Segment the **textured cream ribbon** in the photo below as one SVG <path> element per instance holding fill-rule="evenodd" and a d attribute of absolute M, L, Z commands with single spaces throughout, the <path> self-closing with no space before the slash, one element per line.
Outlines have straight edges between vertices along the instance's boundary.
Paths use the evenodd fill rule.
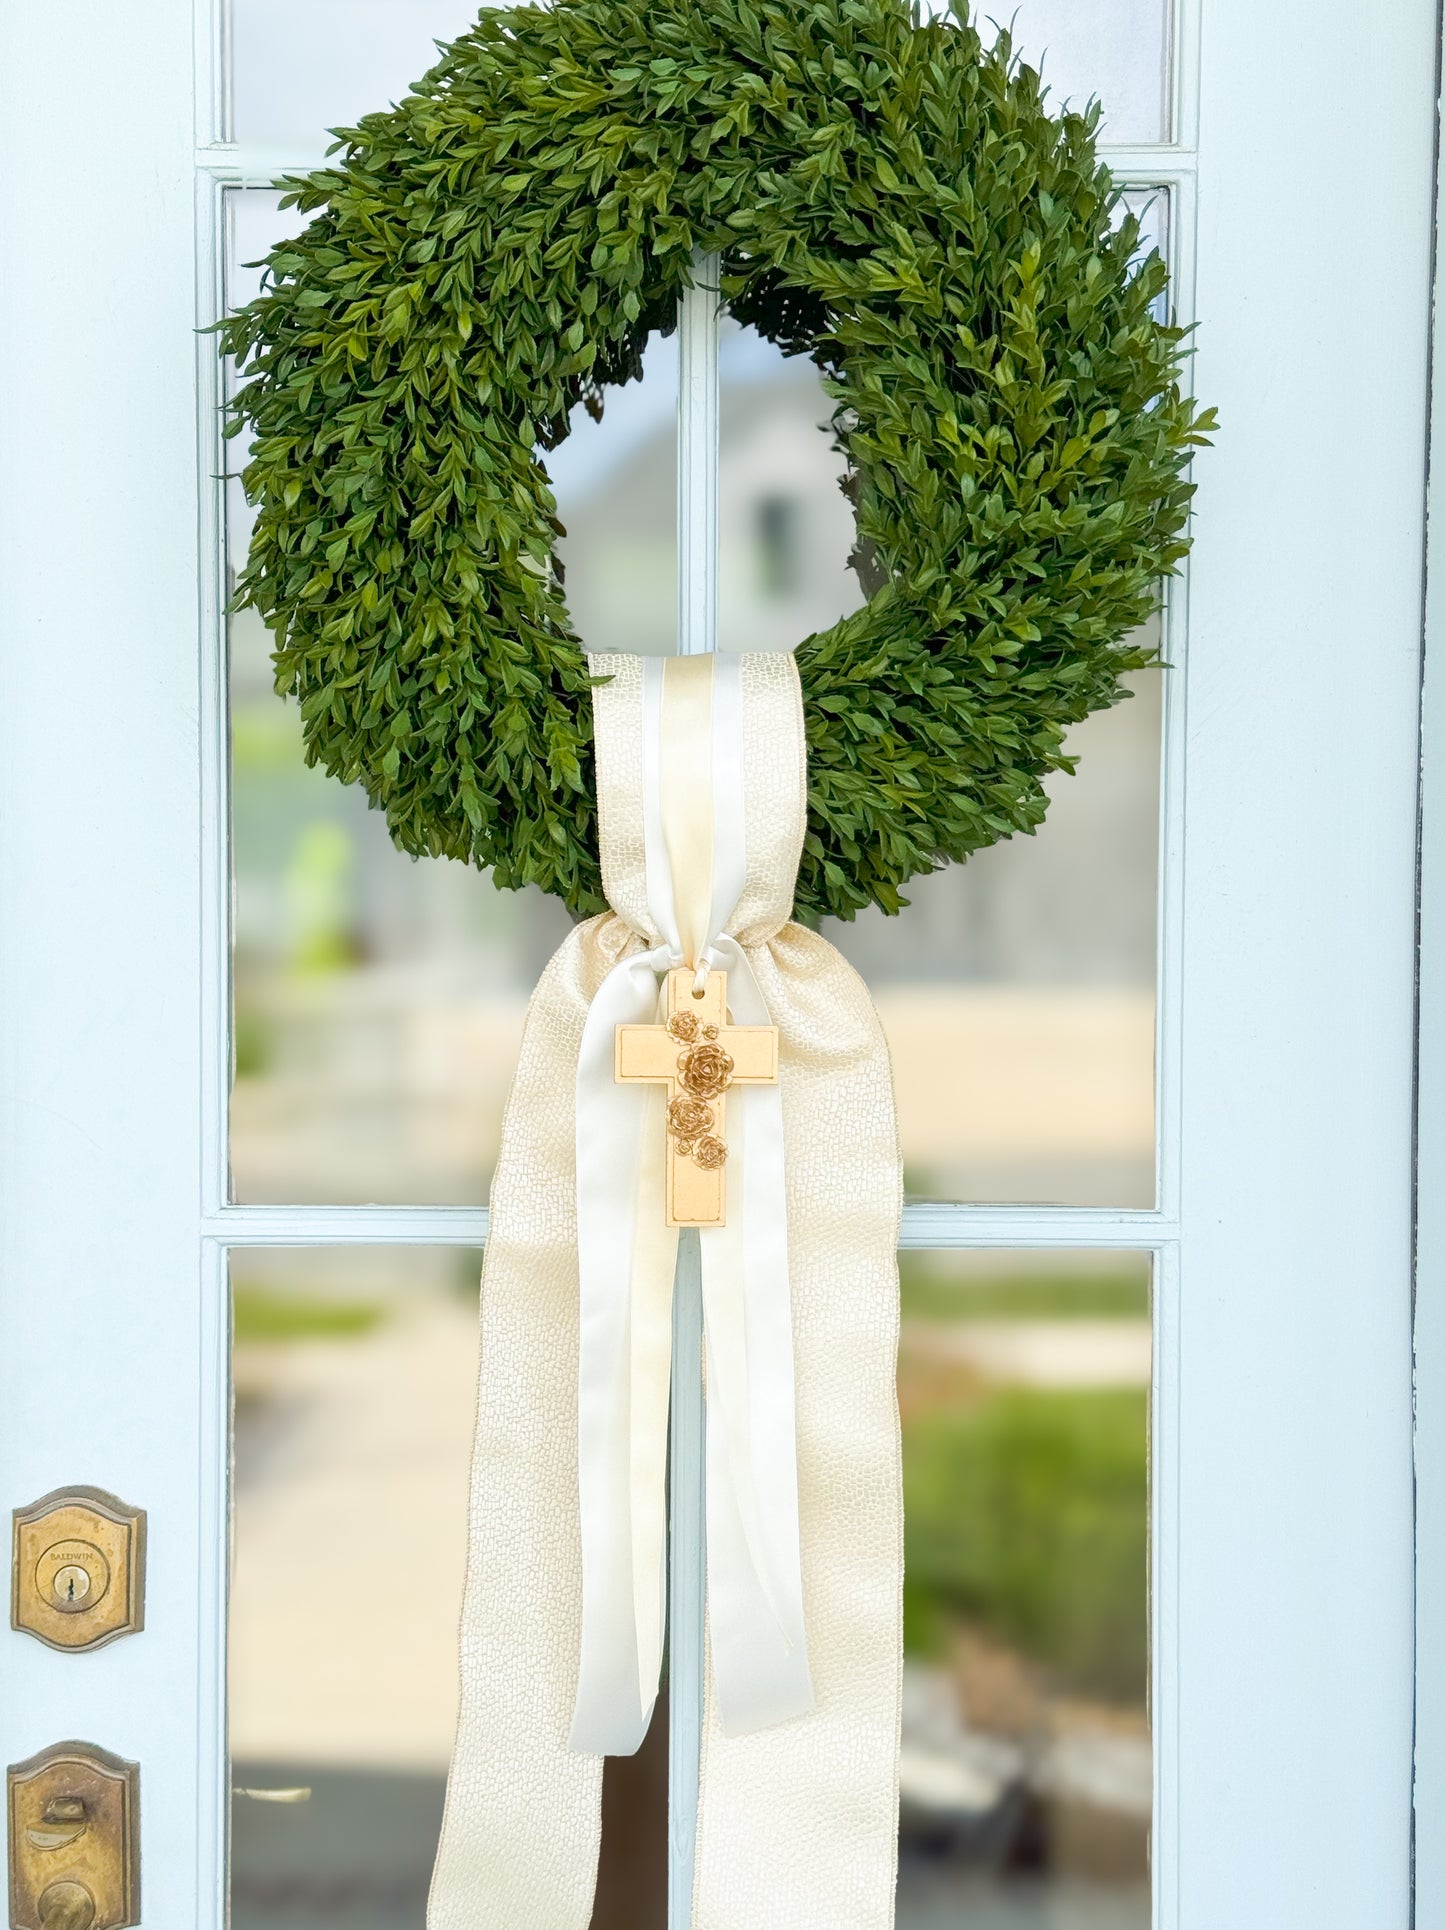
<path fill-rule="evenodd" d="M 738 1022 L 773 1021 L 781 1034 L 781 1109 L 770 1129 L 756 1089 L 729 1100 L 730 1173 L 785 1169 L 787 1274 L 794 1367 L 797 1504 L 813 1713 L 730 1735 L 717 1667 L 720 1625 L 732 1612 L 710 1573 L 710 1660 L 702 1741 L 693 1930 L 890 1930 L 895 1880 L 902 1567 L 898 1419 L 893 1383 L 897 1335 L 896 1245 L 901 1179 L 886 1048 L 864 986 L 823 938 L 788 921 L 804 829 L 804 741 L 798 680 L 791 658 L 755 653 L 712 690 L 714 710 L 734 699 L 740 712 L 745 879 L 715 950 Z M 600 1833 L 601 1757 L 571 1748 L 582 1641 L 577 1074 L 590 1013 L 619 967 L 639 960 L 638 1012 L 654 1015 L 658 967 L 643 956 L 670 948 L 652 902 L 643 778 L 649 715 L 662 693 L 639 658 L 592 658 L 603 879 L 612 911 L 575 928 L 546 968 L 530 1006 L 493 1184 L 481 1303 L 481 1350 L 457 1737 L 427 1921 L 431 1930 L 588 1930 Z M 630 1567 L 619 1583 L 634 1632 L 628 1685 L 642 1722 L 641 1656 L 654 1651 L 663 1605 L 649 1583 L 662 1524 L 641 1505 L 624 1538 Z M 651 1308 L 626 1279 L 625 1384 L 647 1384 L 661 1353 L 670 1270 L 665 1261 L 643 1264 L 665 1283 Z M 714 1273 L 705 1248 L 709 1298 L 747 1298 L 767 1265 Z M 709 1480 L 709 1561 L 728 1533 L 746 1549 L 743 1526 Z M 661 1509 L 657 1435 L 641 1430 L 637 1490 Z M 773 1453 L 756 1399 L 748 1405 L 754 1466 L 767 1487 Z M 661 1209 L 624 1190 L 620 1217 L 663 1238 Z M 710 1307 L 709 1396 L 727 1382 L 728 1356 L 717 1357 L 718 1314 Z M 779 1309 L 765 1294 L 746 1310 L 749 1346 Z M 660 1144 L 662 1119 L 632 1112 L 623 1127 Z M 713 1433 L 726 1419 L 715 1397 L 707 1410 L 713 1468 L 729 1463 Z M 633 1515 L 633 1433 L 629 1408 L 623 1494 Z M 718 1239 L 753 1242 L 751 1205 Z M 714 766 L 713 797 L 730 779 Z"/>
<path fill-rule="evenodd" d="M 735 1022 L 772 1023 L 745 955 L 725 931 L 747 880 L 739 663 L 709 656 L 652 660 L 643 670 L 643 817 L 647 898 L 662 944 L 619 962 L 597 992 L 584 1029 L 576 1089 L 580 1301 L 579 1460 L 583 1590 L 580 1668 L 571 1745 L 587 1753 L 632 1754 L 646 1733 L 660 1680 L 665 1589 L 665 1474 L 671 1292 L 677 1241 L 660 1223 L 664 1133 L 659 1095 L 614 1082 L 613 1043 L 617 1024 L 658 1017 L 658 976 L 670 967 L 727 968 Z M 725 1732 L 739 1735 L 805 1714 L 812 1708 L 800 1574 L 785 1170 L 780 1092 L 773 1086 L 730 1094 L 729 1224 L 700 1232 L 707 1370 L 707 1570 L 714 1678 Z"/>

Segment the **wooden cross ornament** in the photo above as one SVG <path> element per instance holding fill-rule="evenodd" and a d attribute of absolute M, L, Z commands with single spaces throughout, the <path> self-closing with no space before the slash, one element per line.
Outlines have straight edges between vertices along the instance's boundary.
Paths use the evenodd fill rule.
<path fill-rule="evenodd" d="M 626 1024 L 616 1027 L 615 1077 L 618 1082 L 662 1083 L 667 1086 L 666 1219 L 668 1226 L 718 1227 L 725 1223 L 725 1093 L 731 1085 L 776 1083 L 778 1076 L 778 1028 L 771 1026 L 732 1026 L 727 1023 L 726 973 L 709 972 L 703 991 L 695 990 L 695 972 L 685 967 L 669 972 L 666 983 L 666 1019 L 658 1025 Z"/>

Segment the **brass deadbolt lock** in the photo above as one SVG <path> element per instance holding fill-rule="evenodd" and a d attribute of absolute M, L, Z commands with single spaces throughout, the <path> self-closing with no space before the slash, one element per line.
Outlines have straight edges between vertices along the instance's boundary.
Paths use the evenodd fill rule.
<path fill-rule="evenodd" d="M 145 1515 L 100 1489 L 78 1487 L 56 1490 L 27 1508 L 15 1510 L 12 1582 L 12 1625 L 61 1650 L 89 1650 L 144 1626 Z"/>
<path fill-rule="evenodd" d="M 70 1742 L 54 1746 L 7 1770 L 10 1921 L 15 1930 L 123 1930 L 140 1922 L 138 1829 L 139 1823 L 139 1768 L 90 1743 Z"/>

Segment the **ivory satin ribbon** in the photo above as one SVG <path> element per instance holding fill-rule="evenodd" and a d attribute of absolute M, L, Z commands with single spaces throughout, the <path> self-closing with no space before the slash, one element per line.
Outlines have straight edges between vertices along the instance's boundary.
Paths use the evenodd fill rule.
<path fill-rule="evenodd" d="M 428 1921 L 433 1930 L 586 1930 L 596 1871 L 600 1756 L 636 1749 L 652 1715 L 665 1636 L 666 1451 L 675 1234 L 663 1224 L 664 1093 L 613 1080 L 614 1026 L 658 1018 L 660 974 L 677 963 L 726 970 L 732 1022 L 780 1026 L 781 1083 L 729 1092 L 728 1225 L 700 1231 L 706 1347 L 708 1670 L 693 1930 L 882 1930 L 892 1922 L 900 1663 L 901 1527 L 896 1399 L 898 1156 L 885 1047 L 861 983 L 822 939 L 786 922 L 805 824 L 801 707 L 791 658 L 752 658 L 592 659 L 601 842 L 610 913 L 577 928 L 550 965 L 533 1000 L 502 1139 L 482 1293 L 482 1348 L 458 1735 Z"/>
<path fill-rule="evenodd" d="M 580 1307 L 579 1454 L 583 1589 L 580 1675 L 572 1747 L 600 1754 L 631 1754 L 647 1732 L 661 1672 L 665 1588 L 665 1487 L 672 1293 L 678 1234 L 661 1223 L 665 1126 L 661 1091 L 615 1083 L 614 1042 L 617 1025 L 660 1020 L 659 975 L 676 966 L 727 970 L 734 1023 L 772 1023 L 745 954 L 725 932 L 746 883 L 740 666 L 737 659 L 698 656 L 648 660 L 643 667 L 643 824 L 647 906 L 662 942 L 617 964 L 596 993 L 584 1028 L 576 1085 Z M 707 1380 L 707 1570 L 714 1679 L 723 1731 L 738 1735 L 806 1714 L 812 1707 L 800 1573 L 782 1103 L 777 1085 L 729 1092 L 728 1224 L 700 1230 Z"/>

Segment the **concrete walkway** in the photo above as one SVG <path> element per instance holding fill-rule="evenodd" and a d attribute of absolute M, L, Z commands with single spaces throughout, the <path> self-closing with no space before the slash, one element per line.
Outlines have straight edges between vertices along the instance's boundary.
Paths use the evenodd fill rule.
<path fill-rule="evenodd" d="M 441 1772 L 449 1759 L 456 1710 L 457 1632 L 464 1573 L 469 1462 L 475 1398 L 476 1320 L 472 1304 L 437 1294 L 359 1338 L 238 1348 L 231 1671 L 231 1744 L 235 1759 Z"/>

